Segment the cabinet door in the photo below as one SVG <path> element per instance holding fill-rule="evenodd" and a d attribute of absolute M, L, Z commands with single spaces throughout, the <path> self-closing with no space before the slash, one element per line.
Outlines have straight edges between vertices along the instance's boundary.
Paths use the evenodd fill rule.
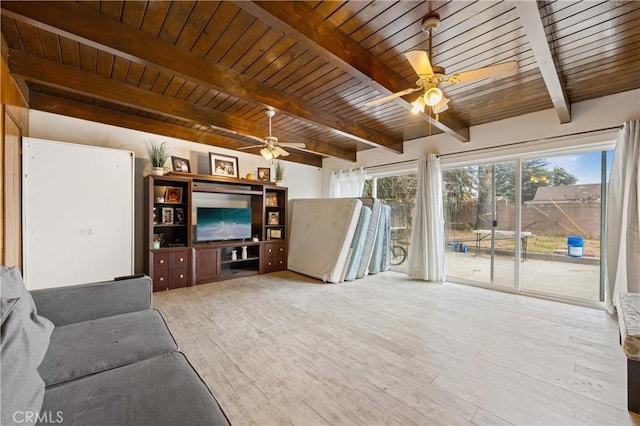
<path fill-rule="evenodd" d="M 262 266 L 261 271 L 262 273 L 266 273 L 278 271 L 286 269 L 286 243 L 282 240 L 277 242 L 271 242 L 263 244 L 263 251 L 261 261 Z"/>
<path fill-rule="evenodd" d="M 207 248 L 205 249 L 200 249 L 194 250 L 195 284 L 202 284 L 217 280 L 219 277 L 219 249 L 215 248 Z"/>

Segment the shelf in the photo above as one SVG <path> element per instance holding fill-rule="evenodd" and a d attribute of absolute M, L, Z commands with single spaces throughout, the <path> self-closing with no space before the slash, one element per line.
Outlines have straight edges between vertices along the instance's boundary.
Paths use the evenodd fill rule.
<path fill-rule="evenodd" d="M 153 227 L 185 227 L 188 225 L 184 224 L 154 224 Z"/>
<path fill-rule="evenodd" d="M 242 259 L 232 260 L 229 258 L 221 259 L 221 264 L 231 264 L 240 263 L 259 260 L 259 256 L 251 256 L 253 257 L 249 257 L 246 259 Z"/>
<path fill-rule="evenodd" d="M 221 193 L 225 194 L 248 195 L 262 195 L 262 191 L 257 191 L 246 189 L 236 189 L 214 188 L 210 188 L 196 187 L 194 184 L 193 192 L 208 193 Z"/>
<path fill-rule="evenodd" d="M 283 228 L 284 226 L 285 225 L 277 224 L 278 225 L 273 224 L 271 225 L 265 225 L 265 228 Z"/>
<path fill-rule="evenodd" d="M 186 207 L 187 205 L 187 203 L 162 203 L 154 202 L 154 208 L 155 206 L 162 207 Z"/>
<path fill-rule="evenodd" d="M 236 278 L 247 276 L 258 275 L 260 271 L 256 270 L 233 269 L 224 269 L 221 274 L 221 278 L 225 279 Z"/>

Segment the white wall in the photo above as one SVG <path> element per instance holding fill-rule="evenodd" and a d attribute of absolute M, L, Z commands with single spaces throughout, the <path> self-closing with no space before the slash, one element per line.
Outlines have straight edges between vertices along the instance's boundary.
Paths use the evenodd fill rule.
<path fill-rule="evenodd" d="M 323 163 L 322 194 L 328 196 L 329 175 L 332 171 L 363 166 L 375 166 L 417 159 L 422 155 L 428 153 L 446 154 L 529 141 L 540 141 L 536 144 L 544 145 L 544 138 L 556 138 L 561 136 L 619 126 L 626 121 L 640 118 L 640 90 L 634 90 L 587 101 L 572 104 L 572 122 L 565 124 L 560 124 L 555 110 L 551 109 L 477 126 L 470 127 L 470 142 L 463 143 L 445 134 L 441 134 L 404 142 L 404 154 L 394 154 L 387 150 L 378 148 L 359 152 L 356 164 L 337 159 L 325 159 Z M 615 139 L 616 130 L 597 134 L 568 137 L 560 143 L 567 147 L 582 144 L 587 140 L 594 143 L 598 137 L 602 141 Z M 388 167 L 399 170 L 406 169 L 407 164 Z M 495 157 L 494 153 L 477 154 L 486 158 Z M 531 150 L 531 146 L 527 146 L 525 150 Z"/>
<path fill-rule="evenodd" d="M 195 166 L 192 153 L 197 152 L 203 153 L 214 152 L 238 157 L 240 177 L 244 177 L 249 173 L 257 174 L 257 167 L 270 167 L 269 161 L 260 156 L 153 134 L 59 115 L 30 109 L 29 125 L 30 137 L 35 138 L 89 145 L 133 151 L 136 157 L 135 166 L 135 273 L 143 272 L 143 257 L 141 240 L 143 240 L 143 178 L 151 169 L 146 150 L 147 143 L 153 141 L 159 142 L 166 141 L 173 156 L 191 159 L 192 172 Z M 289 198 L 317 198 L 321 196 L 321 169 L 295 163 L 284 161 L 285 169 L 283 184 L 289 188 Z M 167 167 L 172 166 L 168 160 Z M 273 165 L 271 165 L 273 177 Z"/>

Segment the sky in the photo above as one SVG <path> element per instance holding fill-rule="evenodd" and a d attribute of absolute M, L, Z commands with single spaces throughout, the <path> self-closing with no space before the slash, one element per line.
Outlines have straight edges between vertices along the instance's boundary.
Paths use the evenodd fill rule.
<path fill-rule="evenodd" d="M 544 158 L 548 163 L 547 168 L 552 169 L 557 166 L 563 167 L 567 171 L 576 176 L 578 180 L 577 184 L 583 184 L 600 183 L 601 175 L 601 151 L 585 153 Z M 607 152 L 607 180 L 610 172 L 613 156 L 613 150 Z"/>

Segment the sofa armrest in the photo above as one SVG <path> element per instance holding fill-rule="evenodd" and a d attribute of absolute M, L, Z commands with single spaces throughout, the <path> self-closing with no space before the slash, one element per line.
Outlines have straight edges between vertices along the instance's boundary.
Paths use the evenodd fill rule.
<path fill-rule="evenodd" d="M 31 291 L 38 313 L 52 321 L 57 326 L 76 323 L 120 314 L 151 309 L 152 281 L 147 275 L 143 277 L 93 283 L 47 289 L 35 290 Z"/>

